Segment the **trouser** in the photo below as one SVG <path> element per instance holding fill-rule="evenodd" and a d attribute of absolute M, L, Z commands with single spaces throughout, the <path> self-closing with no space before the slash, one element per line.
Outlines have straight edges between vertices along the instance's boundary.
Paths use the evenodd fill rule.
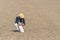
<path fill-rule="evenodd" d="M 16 30 L 21 31 L 19 32 L 24 32 L 24 30 L 22 26 L 21 25 L 19 26 L 16 22 L 15 24 Z"/>

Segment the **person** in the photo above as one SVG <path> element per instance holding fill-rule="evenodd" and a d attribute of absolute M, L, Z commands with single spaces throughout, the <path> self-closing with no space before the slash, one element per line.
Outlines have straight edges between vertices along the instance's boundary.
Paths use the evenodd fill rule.
<path fill-rule="evenodd" d="M 17 16 L 16 17 L 15 21 L 16 31 L 20 32 L 24 32 L 23 26 L 25 25 L 25 20 L 24 15 L 25 14 L 21 13 Z"/>

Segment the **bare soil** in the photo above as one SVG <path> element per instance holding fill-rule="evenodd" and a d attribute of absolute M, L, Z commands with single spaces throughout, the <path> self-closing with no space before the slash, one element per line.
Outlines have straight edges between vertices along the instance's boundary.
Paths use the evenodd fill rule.
<path fill-rule="evenodd" d="M 60 40 L 60 0 L 0 0 L 0 40 Z M 24 33 L 16 32 L 12 31 L 15 30 L 14 21 L 15 23 L 15 17 L 21 12 L 23 12 L 25 16 L 26 24 L 24 27 L 25 31 Z"/>

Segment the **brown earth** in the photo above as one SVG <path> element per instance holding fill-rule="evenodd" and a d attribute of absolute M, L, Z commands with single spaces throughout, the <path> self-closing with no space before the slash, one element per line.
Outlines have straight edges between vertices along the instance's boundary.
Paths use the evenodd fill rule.
<path fill-rule="evenodd" d="M 60 0 L 0 0 L 0 40 L 60 40 Z M 14 22 L 15 18 L 20 12 L 23 12 L 25 16 L 26 21 L 26 25 L 24 26 L 25 32 L 23 33 L 17 32 L 13 32 L 13 30 L 15 30 Z"/>

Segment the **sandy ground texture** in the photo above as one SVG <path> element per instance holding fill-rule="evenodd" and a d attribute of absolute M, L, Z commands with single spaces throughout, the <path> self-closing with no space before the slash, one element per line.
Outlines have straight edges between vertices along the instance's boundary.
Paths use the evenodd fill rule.
<path fill-rule="evenodd" d="M 0 0 L 0 40 L 60 40 L 60 0 Z M 14 24 L 15 18 L 20 12 L 23 12 L 25 16 L 26 21 L 26 25 L 24 26 L 25 32 L 24 33 L 16 32 L 12 31 L 16 29 L 15 28 Z"/>

